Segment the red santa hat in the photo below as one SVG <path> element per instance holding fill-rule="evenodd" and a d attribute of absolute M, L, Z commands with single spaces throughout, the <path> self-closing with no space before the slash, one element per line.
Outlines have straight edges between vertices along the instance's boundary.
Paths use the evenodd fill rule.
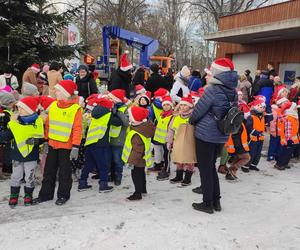
<path fill-rule="evenodd" d="M 199 97 L 201 98 L 204 93 L 205 89 L 206 88 L 202 87 L 198 89 Z"/>
<path fill-rule="evenodd" d="M 252 106 L 250 107 L 255 109 L 258 108 L 258 106 L 265 106 L 265 101 L 260 99 L 257 99 L 255 100 L 248 105 Z"/>
<path fill-rule="evenodd" d="M 45 110 L 46 111 L 55 100 L 54 98 L 47 96 L 40 96 L 40 101 L 39 99 L 41 110 Z"/>
<path fill-rule="evenodd" d="M 97 104 L 98 94 L 93 94 L 87 98 L 85 102 L 87 103 L 86 105 L 86 109 L 92 111 L 93 109 Z"/>
<path fill-rule="evenodd" d="M 255 101 L 256 100 L 260 100 L 266 102 L 266 97 L 262 95 L 258 95 L 253 97 Z"/>
<path fill-rule="evenodd" d="M 40 65 L 38 64 L 32 64 L 30 68 L 32 68 L 30 69 L 37 73 L 40 72 Z"/>
<path fill-rule="evenodd" d="M 146 90 L 143 85 L 139 84 L 135 86 L 136 95 L 142 94 L 146 93 Z"/>
<path fill-rule="evenodd" d="M 109 94 L 108 92 L 108 97 L 109 97 L 116 103 L 122 103 L 124 100 L 126 94 L 125 90 L 121 89 L 114 89 L 116 90 L 112 90 Z"/>
<path fill-rule="evenodd" d="M 128 106 L 132 103 L 131 100 L 126 97 L 124 97 L 123 101 L 126 106 Z"/>
<path fill-rule="evenodd" d="M 132 107 L 128 109 L 129 119 L 131 124 L 134 125 L 139 125 L 145 122 L 147 122 L 147 118 L 149 114 L 149 110 L 142 107 L 132 106 Z"/>
<path fill-rule="evenodd" d="M 289 93 L 289 90 L 283 86 L 279 88 L 278 92 L 277 97 L 280 97 L 283 93 L 284 91 L 288 91 L 286 92 Z"/>
<path fill-rule="evenodd" d="M 192 108 L 193 108 L 194 104 L 193 105 L 193 100 L 191 95 L 189 95 L 187 96 L 182 98 L 180 102 L 179 101 L 179 105 L 186 105 Z"/>
<path fill-rule="evenodd" d="M 282 105 L 284 103 L 289 101 L 287 98 L 278 96 L 276 100 L 276 104 L 278 105 Z"/>
<path fill-rule="evenodd" d="M 17 102 L 16 106 L 17 106 L 24 109 L 28 114 L 28 115 L 32 115 L 33 113 L 37 112 L 39 104 L 39 97 L 33 97 L 29 96 L 24 98 Z"/>
<path fill-rule="evenodd" d="M 193 91 L 191 91 L 190 96 L 191 94 L 194 104 L 196 104 L 200 98 L 199 92 Z"/>
<path fill-rule="evenodd" d="M 78 94 L 77 87 L 76 83 L 71 80 L 62 80 L 62 81 L 55 85 L 55 89 L 59 90 L 61 92 L 68 98 L 74 95 L 76 95 Z"/>
<path fill-rule="evenodd" d="M 94 99 L 94 100 L 97 106 L 98 105 L 104 107 L 111 110 L 114 105 L 114 104 L 111 100 L 104 98 L 96 98 L 98 99 Z M 93 104 L 94 106 L 96 105 L 94 104 Z"/>
<path fill-rule="evenodd" d="M 174 107 L 174 106 L 171 96 L 164 96 L 162 99 L 162 106 L 168 104 L 172 107 Z"/>
<path fill-rule="evenodd" d="M 120 69 L 123 71 L 127 71 L 133 68 L 133 65 L 128 61 L 127 57 L 127 53 L 125 53 L 121 56 L 120 63 Z"/>
<path fill-rule="evenodd" d="M 210 70 L 213 76 L 217 75 L 221 73 L 230 71 L 234 70 L 234 65 L 232 61 L 230 59 L 226 58 L 218 58 L 220 59 L 216 59 L 211 65 Z"/>
<path fill-rule="evenodd" d="M 163 88 L 160 88 L 154 92 L 154 98 L 161 98 L 167 95 L 169 95 L 169 91 Z"/>

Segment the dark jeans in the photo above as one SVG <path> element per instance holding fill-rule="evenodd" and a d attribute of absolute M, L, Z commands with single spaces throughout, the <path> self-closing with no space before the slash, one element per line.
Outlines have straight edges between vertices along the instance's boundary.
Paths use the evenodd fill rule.
<path fill-rule="evenodd" d="M 135 187 L 135 193 L 138 194 L 146 193 L 146 179 L 145 168 L 143 167 L 137 167 L 135 165 L 131 172 L 132 179 Z"/>
<path fill-rule="evenodd" d="M 170 157 L 169 150 L 167 148 L 167 144 L 165 144 L 163 145 L 164 155 L 164 163 L 163 170 L 166 170 L 164 171 L 169 172 L 170 170 L 170 165 L 169 167 L 170 161 Z"/>
<path fill-rule="evenodd" d="M 6 144 L 4 144 L 3 147 L 3 167 L 2 171 L 8 173 L 12 173 L 12 151 L 10 143 Z"/>
<path fill-rule="evenodd" d="M 203 192 L 203 202 L 211 202 L 215 200 L 220 199 L 220 188 L 218 175 L 216 169 L 216 160 L 222 149 L 223 144 L 206 142 L 196 138 L 196 151 L 199 171 L 200 171 L 201 184 Z"/>
<path fill-rule="evenodd" d="M 273 159 L 277 160 L 281 149 L 280 138 L 280 136 L 277 136 L 275 137 L 271 135 L 270 137 L 268 153 L 268 160 L 273 160 Z"/>
<path fill-rule="evenodd" d="M 287 166 L 289 163 L 290 159 L 291 159 L 295 148 L 297 144 L 296 145 L 291 142 L 293 141 L 288 141 L 288 145 L 283 146 L 278 158 L 277 163 L 277 165 L 281 167 L 283 166 Z"/>
<path fill-rule="evenodd" d="M 122 180 L 123 168 L 124 164 L 121 158 L 122 157 L 122 153 L 123 147 L 121 146 L 112 146 L 110 147 L 112 156 L 112 161 L 114 165 L 114 169 L 115 179 L 120 181 Z"/>
<path fill-rule="evenodd" d="M 297 144 L 294 146 L 293 157 L 298 159 L 300 156 L 300 144 Z"/>
<path fill-rule="evenodd" d="M 105 147 L 100 147 L 95 144 L 94 144 L 87 146 L 85 149 L 85 157 L 84 166 L 82 170 L 81 175 L 79 182 L 80 185 L 86 185 L 89 173 L 91 173 L 96 166 L 96 168 L 100 178 L 99 179 L 99 185 L 101 180 L 101 182 L 108 182 L 108 160 L 107 158 L 109 154 L 109 146 Z"/>
<path fill-rule="evenodd" d="M 250 149 L 250 154 L 251 160 L 249 161 L 248 166 L 257 166 L 259 163 L 261 156 L 261 154 L 263 146 L 263 141 L 259 141 L 255 142 L 251 141 L 249 145 Z"/>
<path fill-rule="evenodd" d="M 41 189 L 39 193 L 39 198 L 43 201 L 52 200 L 54 196 L 55 187 L 57 175 L 58 170 L 58 178 L 59 184 L 57 192 L 57 198 L 63 198 L 70 199 L 70 191 L 72 187 L 72 167 L 70 159 L 70 150 L 66 149 L 54 149 L 49 145 L 49 151 L 46 160 L 43 179 Z"/>

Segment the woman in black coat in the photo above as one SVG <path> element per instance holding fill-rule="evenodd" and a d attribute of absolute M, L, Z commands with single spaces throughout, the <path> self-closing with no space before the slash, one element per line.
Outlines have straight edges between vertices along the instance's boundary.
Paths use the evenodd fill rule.
<path fill-rule="evenodd" d="M 79 75 L 76 79 L 76 82 L 78 90 L 78 95 L 83 97 L 85 99 L 91 95 L 92 94 L 98 93 L 98 89 L 96 84 L 93 78 L 92 74 L 90 74 L 88 67 L 85 65 L 80 65 L 78 69 Z"/>

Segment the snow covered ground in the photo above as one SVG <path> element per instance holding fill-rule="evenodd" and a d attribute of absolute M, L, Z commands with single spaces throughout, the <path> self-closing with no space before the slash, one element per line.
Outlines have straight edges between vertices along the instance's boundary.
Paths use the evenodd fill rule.
<path fill-rule="evenodd" d="M 124 199 L 133 191 L 129 170 L 125 169 L 125 180 L 122 186 L 116 188 L 113 193 L 99 194 L 96 180 L 92 182 L 94 190 L 78 193 L 77 188 L 77 182 L 73 184 L 72 199 L 63 207 L 56 206 L 53 201 L 30 207 L 25 207 L 21 204 L 14 209 L 8 207 L 7 202 L 9 191 L 9 181 L 0 182 L 0 250 L 23 249 L 114 249 L 227 249 L 300 249 L 300 163 L 289 170 L 279 172 L 263 159 L 260 165 L 261 171 L 247 174 L 239 172 L 239 181 L 235 183 L 225 181 L 224 176 L 220 176 L 222 195 L 223 212 L 211 215 L 192 210 L 191 203 L 202 199 L 201 195 L 194 194 L 191 189 L 199 184 L 199 175 L 197 171 L 193 177 L 193 185 L 185 188 L 179 188 L 167 181 L 157 182 L 153 173 L 148 176 L 148 195 L 138 202 L 129 202 Z M 40 189 L 38 185 L 35 194 Z"/>

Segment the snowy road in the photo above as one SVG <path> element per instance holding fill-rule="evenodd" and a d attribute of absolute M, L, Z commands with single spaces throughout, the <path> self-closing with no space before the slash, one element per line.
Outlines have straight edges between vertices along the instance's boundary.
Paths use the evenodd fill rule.
<path fill-rule="evenodd" d="M 157 182 L 153 173 L 148 178 L 148 196 L 141 201 L 131 203 L 124 200 L 132 190 L 132 186 L 129 170 L 125 171 L 125 182 L 112 193 L 102 194 L 97 193 L 97 182 L 93 181 L 94 190 L 78 193 L 76 189 L 77 183 L 74 183 L 71 200 L 64 207 L 57 207 L 52 201 L 32 207 L 25 207 L 21 204 L 14 209 L 10 209 L 7 204 L 9 192 L 9 181 L 1 182 L 0 187 L 1 200 L 0 205 L 0 249 L 5 250 L 22 249 L 108 249 L 112 250 L 121 249 L 245 249 L 300 249 L 300 164 L 288 170 L 280 172 L 272 168 L 271 164 L 263 161 L 260 166 L 262 171 L 246 174 L 239 172 L 239 181 L 235 183 L 229 183 L 220 175 L 223 212 L 210 215 L 192 210 L 191 203 L 200 200 L 202 196 L 192 193 L 191 189 L 199 184 L 199 175 L 197 171 L 193 177 L 193 185 L 186 188 L 178 188 L 167 181 Z"/>

